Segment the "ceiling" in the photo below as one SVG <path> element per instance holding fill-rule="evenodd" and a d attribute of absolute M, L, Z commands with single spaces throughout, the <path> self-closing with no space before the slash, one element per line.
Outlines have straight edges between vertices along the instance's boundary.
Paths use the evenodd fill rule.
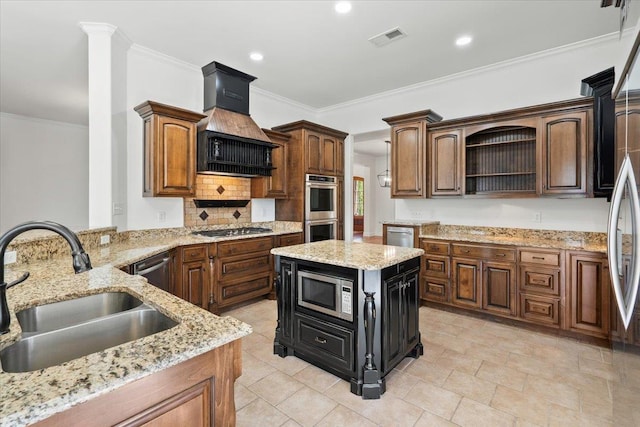
<path fill-rule="evenodd" d="M 15 1 L 0 0 L 0 111 L 78 124 L 87 124 L 87 38 L 77 24 L 82 21 L 113 24 L 132 42 L 200 67 L 215 60 L 257 77 L 254 86 L 316 109 L 321 109 L 367 96 L 618 31 L 619 8 L 600 8 L 600 0 L 503 1 L 353 1 L 353 11 L 345 15 L 336 14 L 332 1 Z M 375 47 L 368 38 L 399 26 L 408 36 L 383 47 Z M 454 45 L 455 38 L 468 33 L 475 38 L 469 46 L 460 49 Z M 262 62 L 254 62 L 248 58 L 251 51 L 259 51 L 265 56 Z"/>

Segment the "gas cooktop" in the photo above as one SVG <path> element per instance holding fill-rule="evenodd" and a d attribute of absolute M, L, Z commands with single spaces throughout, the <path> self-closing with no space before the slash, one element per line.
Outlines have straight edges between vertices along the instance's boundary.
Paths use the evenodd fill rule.
<path fill-rule="evenodd" d="M 208 237 L 221 237 L 234 236 L 245 235 L 258 234 L 272 232 L 272 229 L 259 227 L 240 227 L 242 228 L 212 230 L 200 231 L 192 232 L 192 234 L 200 235 Z"/>

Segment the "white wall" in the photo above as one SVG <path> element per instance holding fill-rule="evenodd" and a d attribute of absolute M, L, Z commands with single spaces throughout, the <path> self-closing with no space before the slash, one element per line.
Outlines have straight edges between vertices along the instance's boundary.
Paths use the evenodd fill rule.
<path fill-rule="evenodd" d="M 75 230 L 88 229 L 88 127 L 27 117 L 4 113 L 0 113 L 0 234 L 18 223 L 33 220 L 50 220 L 59 222 Z"/>
<path fill-rule="evenodd" d="M 373 132 L 389 128 L 380 118 L 425 109 L 432 109 L 447 119 L 487 113 L 579 97 L 580 83 L 582 79 L 612 66 L 620 70 L 628 53 L 629 37 L 620 41 L 615 35 L 601 38 L 460 74 L 332 107 L 321 111 L 320 117 L 327 125 L 355 134 Z M 573 200 L 545 199 L 454 199 L 446 200 L 426 199 L 422 200 L 398 200 L 395 206 L 395 219 L 432 219 L 451 224 L 508 226 L 524 228 L 561 229 L 583 231 L 605 231 L 609 205 L 601 199 Z M 531 217 L 536 211 L 542 214 L 542 222 L 532 222 Z M 378 209 L 384 209 L 388 204 L 379 203 Z M 381 216 L 386 216 L 389 212 L 381 212 Z"/>

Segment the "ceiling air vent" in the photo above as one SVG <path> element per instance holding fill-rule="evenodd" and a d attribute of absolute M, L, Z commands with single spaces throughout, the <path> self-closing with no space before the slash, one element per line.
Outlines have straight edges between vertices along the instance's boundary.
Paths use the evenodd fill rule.
<path fill-rule="evenodd" d="M 396 41 L 406 37 L 406 33 L 405 33 L 398 27 L 394 28 L 386 31 L 378 35 L 372 37 L 368 39 L 371 42 L 378 47 L 381 47 L 392 42 L 392 41 Z"/>

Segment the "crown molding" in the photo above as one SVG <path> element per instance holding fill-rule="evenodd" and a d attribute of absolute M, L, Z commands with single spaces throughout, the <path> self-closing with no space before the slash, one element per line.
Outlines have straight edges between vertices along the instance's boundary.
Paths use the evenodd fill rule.
<path fill-rule="evenodd" d="M 134 52 L 175 65 L 177 65 L 188 70 L 194 71 L 201 72 L 201 67 L 157 51 L 135 43 L 134 42 L 131 46 L 130 50 Z"/>
<path fill-rule="evenodd" d="M 55 120 L 45 119 L 31 116 L 27 116 L 19 114 L 4 112 L 0 112 L 0 118 L 7 118 L 11 119 L 31 122 L 35 122 L 48 125 L 52 125 L 88 130 L 88 126 L 74 123 L 57 121 Z"/>
<path fill-rule="evenodd" d="M 468 70 L 434 79 L 383 92 L 322 108 L 317 109 L 318 114 L 326 113 L 360 104 L 382 99 L 392 96 L 403 94 L 423 88 L 437 85 L 454 80 L 466 77 L 478 75 L 515 65 L 547 57 L 590 46 L 608 42 L 615 40 L 619 37 L 619 33 L 615 32 L 550 49 L 519 57 Z"/>

